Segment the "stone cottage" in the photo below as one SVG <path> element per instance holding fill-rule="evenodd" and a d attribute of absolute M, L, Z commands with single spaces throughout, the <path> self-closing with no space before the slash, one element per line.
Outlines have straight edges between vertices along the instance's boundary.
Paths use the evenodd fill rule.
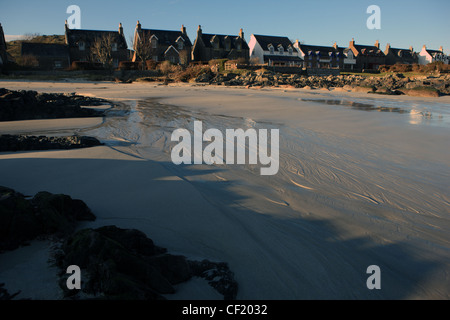
<path fill-rule="evenodd" d="M 186 29 L 183 24 L 180 31 L 161 30 L 153 29 L 142 29 L 140 22 L 138 21 L 135 29 L 134 38 L 134 48 L 135 52 L 133 57 L 133 61 L 139 61 L 140 59 L 136 49 L 138 44 L 148 47 L 142 50 L 147 50 L 147 58 L 156 62 L 165 61 L 169 61 L 175 64 L 187 65 L 191 60 L 192 43 L 187 34 Z"/>
<path fill-rule="evenodd" d="M 386 57 L 382 50 L 380 50 L 380 46 L 379 41 L 376 41 L 375 45 L 372 46 L 368 45 L 356 45 L 354 39 L 349 43 L 349 47 L 344 50 L 344 69 L 350 71 L 377 71 L 380 65 L 385 65 Z"/>
<path fill-rule="evenodd" d="M 245 39 L 243 30 L 241 28 L 239 35 L 230 35 L 208 34 L 203 33 L 201 26 L 199 26 L 197 32 L 197 36 L 192 49 L 192 60 L 198 62 L 207 62 L 214 59 L 224 59 L 235 60 L 242 59 L 248 62 L 249 56 L 249 47 Z"/>
<path fill-rule="evenodd" d="M 412 46 L 408 49 L 392 48 L 388 43 L 384 52 L 384 53 L 386 57 L 386 65 L 402 64 L 406 64 L 410 65 L 419 63 L 418 62 L 418 56 L 414 51 Z"/>
<path fill-rule="evenodd" d="M 63 44 L 41 43 L 26 42 L 22 42 L 21 47 L 21 58 L 28 57 L 32 58 L 33 63 L 33 67 L 43 70 L 50 70 L 65 69 L 70 66 L 70 60 L 68 46 Z"/>
<path fill-rule="evenodd" d="M 69 48 L 70 63 L 72 64 L 75 61 L 92 62 L 96 62 L 91 50 L 92 46 L 97 39 L 101 39 L 103 37 L 112 37 L 112 42 L 111 47 L 112 51 L 113 67 L 117 67 L 121 61 L 130 61 L 127 44 L 123 30 L 122 24 L 119 24 L 119 31 L 113 31 L 88 30 L 80 29 L 70 29 L 66 20 L 65 29 L 65 41 Z"/>

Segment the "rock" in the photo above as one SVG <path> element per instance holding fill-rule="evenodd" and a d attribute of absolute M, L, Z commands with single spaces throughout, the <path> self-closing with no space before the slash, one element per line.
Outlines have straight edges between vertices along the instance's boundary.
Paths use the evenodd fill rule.
<path fill-rule="evenodd" d="M 352 91 L 355 92 L 362 92 L 367 93 L 375 91 L 373 87 L 367 87 L 359 86 L 355 86 L 357 87 L 352 87 Z"/>
<path fill-rule="evenodd" d="M 85 148 L 103 145 L 96 138 L 83 136 L 53 137 L 39 136 L 41 137 L 20 135 L 0 135 L 0 152 L 14 151 L 12 152 L 20 151 L 43 150 L 66 149 Z"/>
<path fill-rule="evenodd" d="M 226 263 L 216 263 L 205 260 L 200 262 L 196 261 L 190 261 L 190 265 L 193 273 L 193 275 L 203 278 L 208 281 L 209 284 L 219 292 L 224 295 L 224 300 L 235 300 L 238 290 L 238 285 L 234 278 L 233 274 Z"/>
<path fill-rule="evenodd" d="M 83 105 L 102 105 L 108 103 L 106 100 L 69 94 L 38 93 L 35 91 L 28 91 L 22 90 L 18 91 L 14 91 L 6 89 L 0 89 L 0 121 L 11 121 L 20 120 L 43 119 L 71 118 L 88 117 L 99 117 L 104 116 L 104 112 L 86 108 L 82 108 Z"/>
<path fill-rule="evenodd" d="M 25 196 L 11 189 L 3 187 L 0 187 L 0 252 L 7 250 L 13 250 L 31 240 L 35 239 L 38 235 L 42 234 L 42 228 L 36 215 L 35 214 L 34 209 L 31 203 L 25 199 Z"/>
<path fill-rule="evenodd" d="M 165 299 L 163 295 L 175 292 L 174 285 L 190 280 L 194 276 L 202 277 L 207 280 L 210 285 L 223 295 L 225 299 L 235 299 L 238 287 L 233 274 L 226 263 L 215 263 L 205 260 L 201 262 L 195 261 L 189 261 L 183 256 L 168 254 L 166 249 L 158 247 L 143 233 L 137 230 L 123 229 L 113 226 L 109 226 L 100 228 L 80 230 L 66 239 L 55 256 L 56 265 L 61 269 L 61 277 L 60 284 L 65 293 L 67 298 L 79 298 L 80 293 L 75 294 L 67 290 L 66 283 L 67 275 L 65 271 L 68 265 L 76 265 L 80 267 L 84 276 L 81 291 L 81 295 L 99 299 L 140 300 L 158 300 Z"/>
<path fill-rule="evenodd" d="M 400 89 L 399 91 L 407 95 L 417 97 L 439 97 L 440 95 L 440 91 L 430 87 L 429 88 L 425 87 L 415 87 L 417 88 L 409 89 Z"/>
<path fill-rule="evenodd" d="M 185 257 L 167 257 L 167 255 L 159 256 L 165 250 L 154 246 L 152 241 L 139 231 L 121 229 L 114 226 L 110 226 L 94 230 L 90 229 L 82 230 L 71 236 L 65 241 L 57 264 L 63 269 L 70 265 L 78 265 L 86 275 L 82 289 L 86 294 L 91 294 L 103 299 L 120 299 L 145 300 L 164 299 L 163 294 L 175 293 L 173 284 L 190 279 L 192 275 L 189 269 L 180 268 L 181 263 L 187 264 Z"/>
<path fill-rule="evenodd" d="M 69 196 L 65 195 L 56 195 L 46 192 L 40 192 L 31 200 L 27 200 L 25 196 L 9 188 L 0 187 L 0 251 L 8 250 L 12 250 L 26 243 L 39 237 L 53 235 L 61 237 L 68 233 L 73 232 L 78 221 L 94 221 L 95 217 L 85 203 L 80 200 L 73 199 Z"/>
<path fill-rule="evenodd" d="M 7 290 L 2 287 L 4 287 L 4 283 L 0 283 L 0 301 L 12 300 L 13 299 L 22 292 L 20 291 L 18 292 L 13 294 L 9 294 Z"/>

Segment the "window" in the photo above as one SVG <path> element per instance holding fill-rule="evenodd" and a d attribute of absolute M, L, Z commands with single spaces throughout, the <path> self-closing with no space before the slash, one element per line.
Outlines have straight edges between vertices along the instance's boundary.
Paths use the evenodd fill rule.
<path fill-rule="evenodd" d="M 158 56 L 153 56 L 153 60 L 156 62 L 158 62 Z"/>
<path fill-rule="evenodd" d="M 236 45 L 237 50 L 240 51 L 242 47 L 240 42 L 239 41 Z"/>
<path fill-rule="evenodd" d="M 284 48 L 281 46 L 279 46 L 278 50 L 281 55 L 284 54 Z"/>
<path fill-rule="evenodd" d="M 117 68 L 119 65 L 119 61 L 116 57 L 113 61 L 113 67 Z"/>
<path fill-rule="evenodd" d="M 113 43 L 112 46 L 112 51 L 115 52 L 119 49 L 118 48 L 117 43 Z"/>
<path fill-rule="evenodd" d="M 55 61 L 54 64 L 55 68 L 62 68 L 62 62 L 60 61 Z"/>
<path fill-rule="evenodd" d="M 184 46 L 183 41 L 179 41 L 178 44 L 178 49 L 181 50 L 185 47 Z"/>
<path fill-rule="evenodd" d="M 293 50 L 292 47 L 289 47 L 288 49 L 289 55 L 292 55 L 293 54 Z"/>
<path fill-rule="evenodd" d="M 157 48 L 157 40 L 156 39 L 152 39 L 151 41 L 152 45 L 152 48 L 155 49 Z"/>
<path fill-rule="evenodd" d="M 274 54 L 274 48 L 271 44 L 269 47 L 270 54 Z"/>
<path fill-rule="evenodd" d="M 86 50 L 85 49 L 85 42 L 81 41 L 80 43 L 79 41 L 78 47 L 79 45 L 79 50 L 82 51 Z"/>

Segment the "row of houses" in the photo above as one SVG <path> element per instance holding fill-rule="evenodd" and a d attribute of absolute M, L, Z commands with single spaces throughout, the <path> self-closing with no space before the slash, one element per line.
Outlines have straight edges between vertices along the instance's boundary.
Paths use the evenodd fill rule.
<path fill-rule="evenodd" d="M 21 49 L 22 56 L 32 56 L 36 58 L 34 66 L 46 69 L 61 69 L 69 67 L 74 61 L 93 61 L 92 49 L 96 40 L 105 37 L 110 38 L 111 54 L 114 68 L 118 66 L 121 61 L 129 61 L 152 60 L 156 62 L 169 61 L 175 64 L 206 63 L 214 59 L 220 59 L 239 60 L 269 66 L 290 66 L 307 68 L 338 69 L 348 71 L 376 71 L 380 65 L 407 64 L 426 64 L 439 61 L 449 64 L 449 56 L 445 55 L 442 47 L 438 50 L 428 50 L 425 45 L 420 52 L 415 52 L 413 48 L 394 48 L 389 44 L 382 50 L 378 41 L 373 45 L 364 45 L 356 44 L 354 39 L 350 41 L 348 47 L 340 47 L 335 43 L 331 46 L 321 46 L 305 44 L 298 41 L 292 42 L 288 37 L 260 35 L 252 34 L 248 43 L 245 39 L 243 28 L 235 35 L 228 35 L 204 33 L 201 26 L 198 27 L 195 42 L 191 41 L 184 26 L 177 31 L 142 28 L 141 24 L 138 20 L 135 30 L 133 50 L 129 50 L 121 23 L 117 31 L 109 31 L 74 29 L 70 29 L 66 20 L 65 29 L 65 44 L 48 44 L 24 42 Z M 5 36 L 0 36 L 0 63 L 6 60 L 6 55 L 1 53 L 6 51 Z M 0 24 L 0 33 L 4 34 Z"/>

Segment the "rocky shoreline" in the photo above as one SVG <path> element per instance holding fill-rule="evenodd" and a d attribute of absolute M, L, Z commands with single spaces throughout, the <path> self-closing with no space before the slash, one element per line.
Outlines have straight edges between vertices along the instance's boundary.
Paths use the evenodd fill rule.
<path fill-rule="evenodd" d="M 75 136 L 77 135 L 62 137 L 32 136 L 24 135 L 0 135 L 0 152 L 34 151 L 43 150 L 64 150 L 84 148 L 99 146 L 103 145 L 99 140 L 93 137 L 83 136 Z"/>
<path fill-rule="evenodd" d="M 16 91 L 0 88 L 0 121 L 11 121 L 22 120 L 45 119 L 73 118 L 94 117 L 103 117 L 105 112 L 87 108 L 83 108 L 83 106 L 98 106 L 110 103 L 103 99 L 80 96 L 74 93 L 68 94 L 44 93 L 39 93 L 35 91 L 28 91 L 24 90 Z"/>
<path fill-rule="evenodd" d="M 281 87 L 285 86 L 295 88 L 318 89 L 334 89 L 339 88 L 343 90 L 379 94 L 400 95 L 404 94 L 413 96 L 436 97 L 443 95 L 450 95 L 450 75 L 446 74 L 434 76 L 425 76 L 409 77 L 405 76 L 401 73 L 395 73 L 382 76 L 372 76 L 370 77 L 358 75 L 303 76 L 294 74 L 292 75 L 275 73 L 268 70 L 260 70 L 239 74 L 230 72 L 225 74 L 215 74 L 211 72 L 206 72 L 196 77 L 192 82 L 215 85 L 254 87 Z"/>
<path fill-rule="evenodd" d="M 203 278 L 228 301 L 236 299 L 238 285 L 227 264 L 208 261 L 192 261 L 183 256 L 169 254 L 165 248 L 158 247 L 143 232 L 132 229 L 121 229 L 115 226 L 107 226 L 96 229 L 86 229 L 75 231 L 80 221 L 93 221 L 97 219 L 88 206 L 82 201 L 63 194 L 52 194 L 48 192 L 40 192 L 31 198 L 9 188 L 0 186 L 0 253 L 17 249 L 36 239 L 48 239 L 56 244 L 52 259 L 55 266 L 59 268 L 59 284 L 64 294 L 64 299 L 127 300 L 165 300 L 164 295 L 176 293 L 175 285 L 188 281 L 195 277 Z M 67 267 L 72 265 L 80 266 L 83 276 L 81 290 L 68 290 L 66 283 L 68 278 Z M 11 300 L 19 296 L 20 292 L 10 294 L 0 283 L 0 300 Z"/>

